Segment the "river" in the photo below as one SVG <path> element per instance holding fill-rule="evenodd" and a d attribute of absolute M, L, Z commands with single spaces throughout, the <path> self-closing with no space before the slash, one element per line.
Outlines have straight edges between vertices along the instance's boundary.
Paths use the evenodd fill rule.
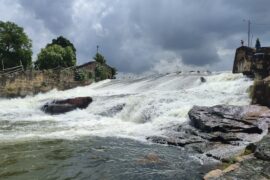
<path fill-rule="evenodd" d="M 207 172 L 217 162 L 202 155 L 193 154 L 181 148 L 154 144 L 145 139 L 150 136 L 165 136 L 169 133 L 170 129 L 188 121 L 187 113 L 193 105 L 211 106 L 220 104 L 245 105 L 250 103 L 247 90 L 253 82 L 239 74 L 232 74 L 228 72 L 223 72 L 210 74 L 193 72 L 195 73 L 176 73 L 138 77 L 124 77 L 113 80 L 107 80 L 84 87 L 80 87 L 65 91 L 54 90 L 47 93 L 23 98 L 5 99 L 0 99 L 0 179 L 16 179 L 20 180 L 39 179 L 173 179 L 201 179 L 203 173 Z M 65 114 L 52 116 L 43 113 L 40 109 L 42 105 L 54 99 L 72 98 L 79 96 L 91 96 L 94 102 L 86 109 L 73 111 Z M 201 82 L 202 75 L 207 82 Z"/>

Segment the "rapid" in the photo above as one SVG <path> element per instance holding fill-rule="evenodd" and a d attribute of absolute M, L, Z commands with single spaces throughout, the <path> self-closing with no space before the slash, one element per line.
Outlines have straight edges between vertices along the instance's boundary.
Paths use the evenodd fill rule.
<path fill-rule="evenodd" d="M 67 178 L 76 179 L 127 179 L 139 179 L 138 174 L 142 174 L 141 179 L 172 179 L 181 177 L 185 180 L 186 175 L 184 170 L 192 164 L 194 172 L 194 179 L 198 178 L 202 162 L 178 148 L 152 144 L 145 139 L 150 136 L 165 136 L 170 127 L 177 126 L 188 121 L 187 113 L 194 105 L 211 106 L 220 104 L 239 105 L 245 105 L 250 103 L 247 91 L 252 81 L 240 74 L 232 74 L 228 72 L 211 73 L 193 73 L 178 73 L 162 74 L 139 77 L 128 76 L 115 79 L 102 81 L 85 87 L 79 87 L 65 91 L 54 90 L 47 93 L 23 98 L 5 99 L 0 99 L 0 178 L 11 179 L 63 179 Z M 77 110 L 61 115 L 48 115 L 41 111 L 42 105 L 52 100 L 69 98 L 89 95 L 94 100 L 87 109 Z M 147 159 L 150 152 L 159 157 L 159 162 L 167 163 L 148 164 L 140 158 Z M 206 82 L 201 82 L 201 77 L 205 78 Z M 143 166 L 139 171 L 138 166 Z"/>

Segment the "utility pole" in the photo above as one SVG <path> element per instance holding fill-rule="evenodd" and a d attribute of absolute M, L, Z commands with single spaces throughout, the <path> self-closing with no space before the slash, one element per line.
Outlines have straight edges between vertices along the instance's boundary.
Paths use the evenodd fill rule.
<path fill-rule="evenodd" d="M 251 27 L 251 22 L 252 21 L 248 20 L 248 47 L 250 47 L 251 43 L 250 45 L 251 42 L 250 41 Z"/>
<path fill-rule="evenodd" d="M 251 21 L 249 18 L 248 20 L 244 19 L 243 21 L 247 21 L 248 23 L 248 47 L 250 47 L 251 43 Z"/>

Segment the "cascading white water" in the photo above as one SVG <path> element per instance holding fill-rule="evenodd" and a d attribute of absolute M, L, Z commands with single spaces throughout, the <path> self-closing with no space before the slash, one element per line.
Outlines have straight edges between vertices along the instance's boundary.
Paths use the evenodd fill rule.
<path fill-rule="evenodd" d="M 140 78 L 107 80 L 84 87 L 80 87 L 66 91 L 58 91 L 54 90 L 45 94 L 40 94 L 33 97 L 10 99 L 0 99 L 0 142 L 6 142 L 46 138 L 62 138 L 75 139 L 84 136 L 98 136 L 105 137 L 109 136 L 118 137 L 124 137 L 143 140 L 148 136 L 161 135 L 165 133 L 167 127 L 183 123 L 188 120 L 187 113 L 193 105 L 210 106 L 221 104 L 244 105 L 249 103 L 247 89 L 253 82 L 239 74 L 223 73 L 218 73 L 213 75 L 193 74 L 180 74 L 174 73 L 165 75 L 156 75 Z M 60 99 L 76 97 L 79 96 L 89 96 L 93 97 L 93 102 L 86 110 L 77 110 L 65 114 L 52 116 L 44 114 L 40 109 L 43 104 L 53 99 Z M 206 82 L 202 83 L 199 78 L 205 76 Z"/>

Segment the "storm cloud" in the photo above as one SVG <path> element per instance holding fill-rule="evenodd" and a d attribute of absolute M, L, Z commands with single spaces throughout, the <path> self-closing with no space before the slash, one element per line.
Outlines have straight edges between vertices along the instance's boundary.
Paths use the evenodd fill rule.
<path fill-rule="evenodd" d="M 268 9 L 270 2 L 269 0 L 237 0 L 233 1 L 223 0 L 138 0 L 55 0 L 0 0 L 1 5 L 0 10 L 0 20 L 7 21 L 12 21 L 24 27 L 27 33 L 33 41 L 34 53 L 35 54 L 55 37 L 62 35 L 71 40 L 75 45 L 77 49 L 78 63 L 81 64 L 92 59 L 96 51 L 96 45 L 100 45 L 102 54 L 106 57 L 109 64 L 124 72 L 142 72 L 157 66 L 158 63 L 166 61 L 181 61 L 183 65 L 191 66 L 204 67 L 213 70 L 230 70 L 233 62 L 234 49 L 240 45 L 240 39 L 247 41 L 247 22 L 243 19 L 252 19 L 252 25 L 253 43 L 258 36 L 261 40 L 262 45 L 270 45 L 269 38 L 270 21 L 264 17 L 269 17 L 270 13 Z"/>

